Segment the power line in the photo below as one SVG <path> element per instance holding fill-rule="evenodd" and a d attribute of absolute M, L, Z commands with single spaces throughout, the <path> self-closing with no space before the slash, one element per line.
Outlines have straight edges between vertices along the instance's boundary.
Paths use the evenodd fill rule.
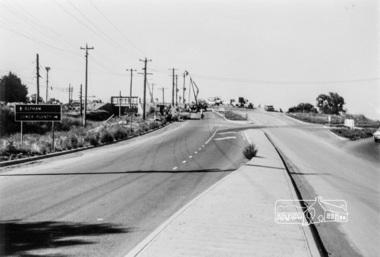
<path fill-rule="evenodd" d="M 33 39 L 33 38 L 23 34 L 17 31 L 15 31 L 0 24 L 0 28 L 1 27 L 7 30 L 20 36 L 28 39 L 45 47 L 50 50 L 58 50 L 67 53 L 75 55 L 80 56 L 79 54 L 75 53 L 72 52 L 61 48 L 56 47 L 40 41 Z"/>
<path fill-rule="evenodd" d="M 142 54 L 145 56 L 146 56 L 144 52 L 143 52 L 133 44 L 131 40 L 130 40 L 115 26 L 111 21 L 111 20 L 106 17 L 102 11 L 101 13 L 101 10 L 90 0 L 89 0 L 90 4 L 107 20 L 110 25 L 111 23 L 111 26 L 123 36 L 132 46 Z"/>
<path fill-rule="evenodd" d="M 360 82 L 375 81 L 380 80 L 380 78 L 367 78 L 363 79 L 341 80 L 319 81 L 277 81 L 259 80 L 243 79 L 233 78 L 215 77 L 197 74 L 191 74 L 195 77 L 196 77 L 200 79 L 213 80 L 227 82 L 245 83 L 258 84 L 300 84 L 300 85 L 304 84 L 308 84 L 312 85 L 317 84 L 338 84 L 345 83 Z"/>
<path fill-rule="evenodd" d="M 23 6 L 18 3 L 14 1 L 10 1 L 11 3 L 16 5 L 17 10 L 21 10 L 24 14 L 24 16 L 17 14 L 17 18 L 16 20 L 20 19 L 20 17 L 28 19 L 27 24 L 28 25 L 32 24 L 41 31 L 39 32 L 46 35 L 48 38 L 52 39 L 51 37 L 52 35 L 55 39 L 54 40 L 65 43 L 72 46 L 76 46 L 74 44 L 69 41 L 64 41 L 62 40 L 63 36 L 62 34 L 60 35 L 40 21 L 35 17 L 23 8 Z"/>

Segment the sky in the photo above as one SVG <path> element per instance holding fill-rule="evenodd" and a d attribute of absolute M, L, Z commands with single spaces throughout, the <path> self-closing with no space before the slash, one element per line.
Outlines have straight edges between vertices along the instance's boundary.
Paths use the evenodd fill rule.
<path fill-rule="evenodd" d="M 148 58 L 148 82 L 155 98 L 162 99 L 164 87 L 165 101 L 170 101 L 172 92 L 172 68 L 178 76 L 178 86 L 182 97 L 183 75 L 185 70 L 190 73 L 185 78 L 185 87 L 189 85 L 190 76 L 199 88 L 199 98 L 220 97 L 226 100 L 245 97 L 255 105 L 273 104 L 275 108 L 285 110 L 304 101 L 315 105 L 318 95 L 335 92 L 344 97 L 348 113 L 363 114 L 371 118 L 380 119 L 380 102 L 379 1 L 373 0 L 165 0 L 0 0 L 0 76 L 7 75 L 10 71 L 16 74 L 28 88 L 29 94 L 36 94 L 36 55 L 39 54 L 40 77 L 40 94 L 45 100 L 46 90 L 46 67 L 50 67 L 49 76 L 49 96 L 67 103 L 69 95 L 68 89 L 70 84 L 74 89 L 73 98 L 78 99 L 81 84 L 85 85 L 85 51 L 80 47 L 94 47 L 89 51 L 88 66 L 88 95 L 93 95 L 109 103 L 111 96 L 129 96 L 131 75 L 127 69 L 133 69 L 133 95 L 142 97 L 144 81 L 142 73 L 144 65 L 143 59 Z M 188 99 L 188 89 L 184 98 Z"/>

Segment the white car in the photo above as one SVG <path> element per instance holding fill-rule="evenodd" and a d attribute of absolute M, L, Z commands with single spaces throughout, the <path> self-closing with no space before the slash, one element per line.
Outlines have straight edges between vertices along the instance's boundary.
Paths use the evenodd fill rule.
<path fill-rule="evenodd" d="M 380 142 L 380 128 L 375 132 L 374 132 L 373 136 L 374 140 L 375 143 Z"/>

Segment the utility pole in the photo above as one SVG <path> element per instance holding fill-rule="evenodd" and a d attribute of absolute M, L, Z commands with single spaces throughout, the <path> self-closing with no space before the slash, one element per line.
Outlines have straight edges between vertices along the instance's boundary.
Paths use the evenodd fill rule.
<path fill-rule="evenodd" d="M 144 88 L 143 105 L 143 118 L 145 121 L 146 117 L 146 89 L 147 79 L 147 75 L 149 75 L 153 75 L 150 73 L 148 74 L 147 71 L 147 64 L 148 60 L 149 62 L 153 60 L 149 60 L 146 58 L 143 60 L 140 59 L 140 61 L 143 61 L 145 65 L 144 66 L 143 71 L 144 69 Z"/>
<path fill-rule="evenodd" d="M 131 72 L 130 83 L 130 97 L 129 101 L 130 105 L 130 121 L 132 125 L 132 85 L 133 71 L 135 71 L 137 71 L 132 69 L 132 68 L 130 69 L 128 70 L 128 69 L 125 71 L 130 71 Z"/>
<path fill-rule="evenodd" d="M 183 102 L 185 105 L 185 93 L 186 89 L 185 84 L 185 78 L 188 74 L 188 73 L 186 70 L 183 74 Z"/>
<path fill-rule="evenodd" d="M 69 102 L 68 100 L 69 106 L 71 106 L 71 94 L 72 90 L 70 82 L 69 85 Z"/>
<path fill-rule="evenodd" d="M 85 79 L 85 96 L 84 109 L 83 124 L 84 128 L 86 125 L 86 121 L 87 103 L 87 97 L 88 79 L 88 50 L 92 50 L 95 48 L 93 47 L 89 48 L 88 45 L 87 43 L 85 48 L 81 47 L 79 48 L 82 50 L 86 50 L 85 56 L 86 60 L 86 64 Z"/>
<path fill-rule="evenodd" d="M 178 106 L 178 75 L 176 75 L 176 106 Z"/>
<path fill-rule="evenodd" d="M 82 83 L 80 86 L 80 117 L 82 117 L 82 113 L 83 109 L 82 108 L 82 96 L 83 98 L 82 91 Z"/>
<path fill-rule="evenodd" d="M 165 93 L 165 89 L 168 89 L 163 87 L 162 88 L 158 88 L 158 89 L 162 89 L 162 93 L 163 105 L 165 105 L 165 102 L 164 99 L 165 101 L 164 97 Z"/>
<path fill-rule="evenodd" d="M 172 70 L 173 83 L 172 86 L 172 106 L 174 106 L 174 98 L 175 96 L 174 97 L 175 92 L 174 94 L 175 88 L 175 70 L 178 70 L 174 68 L 168 70 Z"/>
<path fill-rule="evenodd" d="M 119 119 L 121 116 L 121 91 L 120 89 L 119 96 Z"/>
<path fill-rule="evenodd" d="M 46 104 L 48 101 L 48 76 L 50 68 L 51 67 L 45 67 L 46 71 L 47 71 L 46 84 Z"/>
<path fill-rule="evenodd" d="M 37 79 L 37 85 L 36 100 L 36 104 L 40 103 L 39 102 L 39 77 L 40 79 L 39 70 L 39 54 L 37 54 L 36 59 L 36 67 L 37 71 L 36 69 Z"/>

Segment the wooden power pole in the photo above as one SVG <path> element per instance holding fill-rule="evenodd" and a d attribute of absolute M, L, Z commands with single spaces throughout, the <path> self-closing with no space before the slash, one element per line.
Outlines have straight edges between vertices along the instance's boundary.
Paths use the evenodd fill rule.
<path fill-rule="evenodd" d="M 150 73 L 148 74 L 147 71 L 147 64 L 148 60 L 150 63 L 152 60 L 149 60 L 146 57 L 144 60 L 140 60 L 142 59 L 139 60 L 144 62 L 144 69 L 143 67 L 144 73 L 143 72 L 144 76 L 144 87 L 143 104 L 143 118 L 145 121 L 146 117 L 146 89 L 147 79 L 147 75 L 149 75 L 153 75 Z"/>
<path fill-rule="evenodd" d="M 84 109 L 83 122 L 83 126 L 86 126 L 86 121 L 87 103 L 87 98 L 88 80 L 88 50 L 92 50 L 95 48 L 93 47 L 89 48 L 87 43 L 85 48 L 81 47 L 80 48 L 81 50 L 85 50 L 86 51 L 85 55 L 86 61 L 85 80 L 85 92 Z"/>

